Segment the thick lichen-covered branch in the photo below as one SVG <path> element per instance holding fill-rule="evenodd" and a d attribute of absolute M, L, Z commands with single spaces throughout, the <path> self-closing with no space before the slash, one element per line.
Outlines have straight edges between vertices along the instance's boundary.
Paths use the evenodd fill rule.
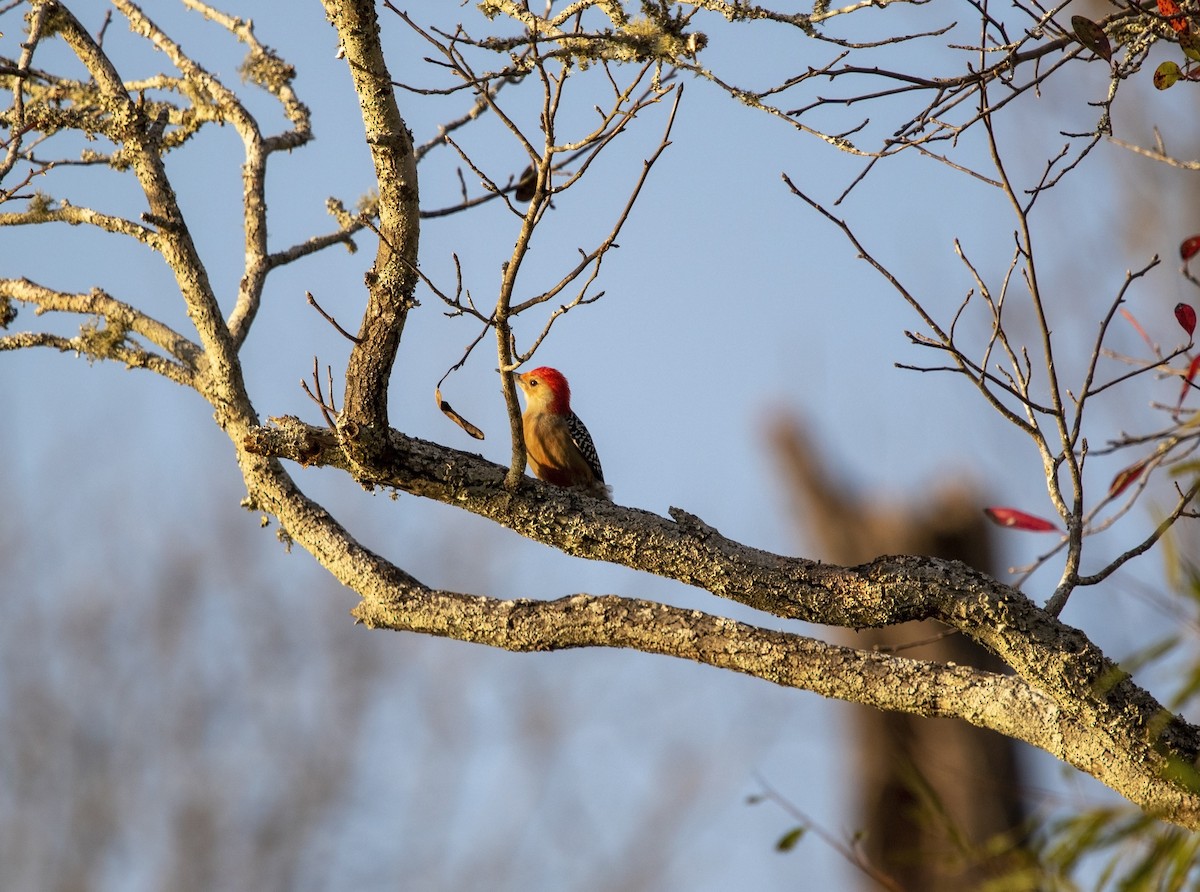
<path fill-rule="evenodd" d="M 737 543 L 684 511 L 673 510 L 671 519 L 570 493 L 530 480 L 514 493 L 502 488 L 506 469 L 475 456 L 393 433 L 389 451 L 394 464 L 365 475 L 360 464 L 353 467 L 360 483 L 395 487 L 475 512 L 535 540 L 579 557 L 607 561 L 683 582 L 779 617 L 848 628 L 888 625 L 919 619 L 935 618 L 974 638 L 1003 659 L 1029 687 L 1054 703 L 1044 716 L 1088 732 L 1076 736 L 1058 735 L 1037 745 L 1095 775 L 1142 807 L 1189 826 L 1200 826 L 1200 780 L 1193 769 L 1200 751 L 1200 730 L 1167 712 L 1079 631 L 1050 616 L 1021 593 L 959 563 L 929 558 L 885 557 L 857 567 L 839 567 L 765 552 Z M 474 641 L 480 623 L 502 629 L 511 621 L 511 603 L 465 596 L 462 603 L 427 612 L 422 593 L 367 585 L 356 588 L 368 603 L 364 615 L 390 627 L 432 631 L 423 624 L 441 613 L 441 633 Z M 245 445 L 249 451 L 317 465 L 352 466 L 332 433 L 289 419 L 275 419 L 279 427 L 254 429 Z M 580 646 L 549 636 L 540 647 Z M 455 620 L 468 608 L 480 616 L 473 622 Z"/>
<path fill-rule="evenodd" d="M 1051 750 L 1058 738 L 1079 736 L 1080 730 L 1055 704 L 1019 679 L 966 666 L 952 666 L 830 644 L 797 633 L 771 630 L 707 613 L 634 598 L 580 594 L 549 601 L 533 599 L 501 600 L 426 589 L 388 593 L 364 600 L 352 613 L 371 627 L 423 632 L 521 652 L 587 647 L 626 648 L 688 660 L 757 677 L 778 684 L 878 708 L 931 716 L 959 718 Z"/>
<path fill-rule="evenodd" d="M 417 171 L 412 137 L 396 103 L 393 84 L 379 40 L 379 24 L 374 0 L 325 0 L 326 14 L 336 30 L 360 104 L 365 132 L 365 141 L 370 150 L 378 189 L 378 229 L 380 237 L 375 263 L 368 276 L 368 299 L 357 341 L 348 362 L 344 414 L 356 427 L 381 432 L 387 426 L 387 396 L 391 372 L 409 310 L 414 305 L 420 217 Z M 378 439 L 363 438 L 360 442 L 369 449 L 379 445 Z"/>

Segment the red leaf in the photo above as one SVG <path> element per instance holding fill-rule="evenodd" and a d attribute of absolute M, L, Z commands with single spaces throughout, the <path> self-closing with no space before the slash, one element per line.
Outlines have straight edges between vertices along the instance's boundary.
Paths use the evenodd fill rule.
<path fill-rule="evenodd" d="M 1181 243 L 1180 250 L 1181 259 L 1186 262 L 1188 261 L 1200 251 L 1200 233 L 1187 238 Z"/>
<path fill-rule="evenodd" d="M 1191 362 L 1184 378 L 1181 392 L 1179 400 L 1179 404 L 1181 407 L 1193 380 L 1200 371 L 1200 356 L 1196 356 Z"/>
<path fill-rule="evenodd" d="M 1181 302 L 1175 306 L 1174 311 L 1175 316 L 1180 325 L 1191 338 L 1196 327 L 1197 319 L 1197 314 L 1193 307 L 1185 303 Z"/>
<path fill-rule="evenodd" d="M 1180 34 L 1185 33 L 1189 30 L 1189 25 L 1178 3 L 1173 0 L 1157 0 L 1157 5 L 1159 13 L 1167 19 L 1168 23 L 1173 30 Z"/>
<path fill-rule="evenodd" d="M 983 511 L 992 521 L 1001 526 L 1033 532 L 1041 532 L 1058 531 L 1058 527 L 1050 521 L 1029 514 L 1013 508 L 1003 507 L 987 507 Z"/>
<path fill-rule="evenodd" d="M 1145 467 L 1147 460 L 1142 460 L 1122 470 L 1115 476 L 1110 484 L 1108 494 L 1110 498 L 1114 498 L 1122 493 L 1133 483 L 1140 478 Z"/>

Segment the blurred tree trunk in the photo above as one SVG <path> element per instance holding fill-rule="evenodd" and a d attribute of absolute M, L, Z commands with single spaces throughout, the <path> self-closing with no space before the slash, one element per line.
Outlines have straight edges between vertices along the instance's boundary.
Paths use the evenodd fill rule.
<path fill-rule="evenodd" d="M 909 890 L 961 892 L 1020 865 L 1024 810 L 1020 795 L 1022 784 L 1014 740 L 960 721 L 919 717 L 852 706 L 855 757 L 852 766 L 861 816 L 862 849 L 869 860 Z M 781 416 L 770 431 L 773 447 L 781 466 L 795 518 L 821 559 L 844 565 L 859 564 L 883 554 L 914 554 L 960 560 L 985 573 L 996 574 L 990 529 L 980 508 L 981 499 L 966 483 L 949 481 L 923 499 L 900 505 L 862 497 L 838 481 L 835 472 L 820 459 L 797 420 Z M 851 645 L 864 649 L 903 647 L 905 657 L 1006 671 L 1002 663 L 973 642 L 934 621 L 848 633 Z"/>

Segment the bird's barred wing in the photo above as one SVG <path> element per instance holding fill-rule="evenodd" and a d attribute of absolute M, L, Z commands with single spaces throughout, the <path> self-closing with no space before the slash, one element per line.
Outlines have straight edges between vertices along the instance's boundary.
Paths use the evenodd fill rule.
<path fill-rule="evenodd" d="M 571 438 L 599 482 L 603 483 L 604 478 L 600 460 L 592 438 L 586 427 L 576 414 L 572 413 L 567 417 L 567 425 Z"/>

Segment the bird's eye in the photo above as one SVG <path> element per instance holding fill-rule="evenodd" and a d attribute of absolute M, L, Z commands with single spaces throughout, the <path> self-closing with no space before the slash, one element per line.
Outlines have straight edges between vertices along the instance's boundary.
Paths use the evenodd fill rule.
<path fill-rule="evenodd" d="M 532 378 L 528 381 L 530 386 L 536 386 L 541 382 L 536 378 Z"/>

